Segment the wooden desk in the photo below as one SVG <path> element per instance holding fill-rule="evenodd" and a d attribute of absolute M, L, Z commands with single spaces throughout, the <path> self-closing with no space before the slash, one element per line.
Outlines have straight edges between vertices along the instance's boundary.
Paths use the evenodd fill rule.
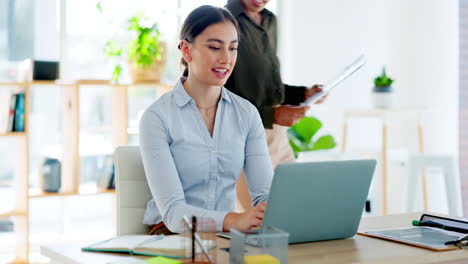
<path fill-rule="evenodd" d="M 468 250 L 456 250 L 444 252 L 436 252 L 424 249 L 378 239 L 357 235 L 352 238 L 348 239 L 308 243 L 289 245 L 289 263 L 454 263 L 468 263 Z M 76 243 L 41 246 L 41 254 L 47 257 L 51 258 L 52 263 L 74 264 L 79 263 L 91 263 L 96 264 L 119 260 L 123 260 L 135 257 L 122 254 L 118 254 L 87 252 L 82 252 L 80 248 L 92 242 L 85 242 L 81 243 L 75 242 Z M 416 214 L 411 214 L 393 215 L 363 218 L 359 229 L 362 231 L 386 228 L 405 227 L 410 225 L 411 220 L 420 218 L 421 213 Z M 219 250 L 217 254 L 217 263 L 229 263 L 229 254 Z M 218 246 L 225 247 L 229 246 L 229 240 L 218 238 Z"/>

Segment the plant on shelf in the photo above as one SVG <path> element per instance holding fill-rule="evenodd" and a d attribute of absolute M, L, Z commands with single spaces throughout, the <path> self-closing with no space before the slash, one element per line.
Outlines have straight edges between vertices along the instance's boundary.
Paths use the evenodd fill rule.
<path fill-rule="evenodd" d="M 374 91 L 377 92 L 384 92 L 388 90 L 392 91 L 392 87 L 391 86 L 394 81 L 393 79 L 387 76 L 386 72 L 385 67 L 383 67 L 381 75 L 376 77 L 374 80 Z"/>
<path fill-rule="evenodd" d="M 319 129 L 322 127 L 322 122 L 314 117 L 304 117 L 297 123 L 288 129 L 288 133 L 289 142 L 293 150 L 296 157 L 297 158 L 298 153 L 304 151 L 311 151 L 328 149 L 332 149 L 337 145 L 332 135 L 324 135 L 316 139 L 314 137 Z"/>
<path fill-rule="evenodd" d="M 374 80 L 374 86 L 373 90 L 374 94 L 373 96 L 374 106 L 378 108 L 391 108 L 393 104 L 393 96 L 392 94 L 393 90 L 392 86 L 391 86 L 394 81 L 393 79 L 388 76 L 387 76 L 385 67 L 383 67 L 381 75 L 377 76 Z"/>
<path fill-rule="evenodd" d="M 123 44 L 114 39 L 109 40 L 105 43 L 104 50 L 106 57 L 116 60 L 113 71 L 112 80 L 118 83 L 122 72 L 122 61 L 124 56 L 126 56 L 132 78 L 134 82 L 141 81 L 160 81 L 165 60 L 165 43 L 159 41 L 160 32 L 156 23 L 151 21 L 140 12 L 129 19 L 126 33 L 132 33 L 132 37 L 129 42 Z M 102 7 L 98 4 L 97 8 L 102 11 Z"/>

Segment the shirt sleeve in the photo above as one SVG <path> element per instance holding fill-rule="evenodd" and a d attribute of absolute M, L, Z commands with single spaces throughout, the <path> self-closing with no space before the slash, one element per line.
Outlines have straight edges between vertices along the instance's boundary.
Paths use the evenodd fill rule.
<path fill-rule="evenodd" d="M 229 212 L 217 211 L 213 211 L 189 205 L 186 202 L 183 188 L 175 166 L 174 159 L 169 147 L 170 137 L 168 132 L 161 118 L 156 113 L 147 110 L 140 121 L 140 149 L 145 172 L 149 187 L 155 202 L 161 214 L 164 223 L 171 232 L 180 233 L 184 231 L 182 221 L 184 214 L 188 217 L 194 216 L 201 217 L 209 217 L 214 219 L 217 231 L 222 231 L 225 215 Z"/>
<path fill-rule="evenodd" d="M 252 108 L 250 121 L 250 125 L 248 132 L 245 149 L 245 156 L 244 169 L 248 186 L 248 188 L 252 198 L 252 202 L 253 206 L 268 199 L 273 173 L 272 164 L 268 149 L 264 128 L 260 117 L 257 111 Z"/>
<path fill-rule="evenodd" d="M 285 96 L 282 105 L 298 105 L 303 102 L 304 102 L 305 98 L 305 92 L 306 86 L 300 86 L 284 85 L 285 92 Z M 275 106 L 261 106 L 258 108 L 264 128 L 269 129 L 273 129 Z"/>
<path fill-rule="evenodd" d="M 303 102 L 304 102 L 305 98 L 305 91 L 306 87 L 304 86 L 296 86 L 288 85 L 284 84 L 285 92 L 285 96 L 284 100 L 282 104 L 285 105 L 287 104 L 292 105 L 298 105 Z"/>

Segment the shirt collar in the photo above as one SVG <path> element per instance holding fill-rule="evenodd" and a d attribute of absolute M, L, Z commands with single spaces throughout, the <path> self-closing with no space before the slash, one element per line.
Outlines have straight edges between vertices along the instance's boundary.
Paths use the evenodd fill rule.
<path fill-rule="evenodd" d="M 227 101 L 225 102 L 231 103 L 231 99 L 229 93 L 228 93 L 226 88 L 224 87 L 220 88 L 222 89 L 221 94 L 221 99 Z"/>
<path fill-rule="evenodd" d="M 227 2 L 226 7 L 229 11 L 230 10 L 234 17 L 237 17 L 244 13 L 244 8 L 242 3 L 241 1 L 243 0 L 228 0 L 228 4 Z M 263 16 L 270 15 L 272 15 L 272 12 L 271 12 L 265 8 L 260 12 Z"/>
<path fill-rule="evenodd" d="M 174 87 L 174 96 L 176 104 L 180 107 L 182 107 L 191 101 L 193 101 L 193 99 L 186 91 L 183 86 L 183 82 L 185 81 L 185 77 L 181 77 Z M 221 94 L 221 99 L 229 103 L 231 103 L 231 99 L 229 94 L 226 89 L 226 88 L 222 87 Z"/>

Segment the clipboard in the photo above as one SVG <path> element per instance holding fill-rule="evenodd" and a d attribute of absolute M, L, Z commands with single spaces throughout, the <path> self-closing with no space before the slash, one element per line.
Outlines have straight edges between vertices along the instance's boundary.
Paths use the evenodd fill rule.
<path fill-rule="evenodd" d="M 366 61 L 365 57 L 364 55 L 360 55 L 360 56 L 342 70 L 337 76 L 322 87 L 322 91 L 318 93 L 316 93 L 301 104 L 306 105 L 312 104 L 314 103 L 324 96 L 328 94 L 333 88 L 337 86 L 358 70 L 363 66 L 365 65 Z"/>
<path fill-rule="evenodd" d="M 455 240 L 464 235 L 464 233 L 449 231 L 439 228 L 423 226 L 414 226 L 414 227 L 390 229 L 367 231 L 357 233 L 360 235 L 377 238 L 409 245 L 423 248 L 435 251 L 445 251 L 458 249 L 458 247 L 451 245 L 445 245 L 445 242 Z M 420 221 L 434 220 L 448 226 L 458 227 L 468 229 L 468 222 L 464 221 L 426 214 L 422 214 Z"/>

